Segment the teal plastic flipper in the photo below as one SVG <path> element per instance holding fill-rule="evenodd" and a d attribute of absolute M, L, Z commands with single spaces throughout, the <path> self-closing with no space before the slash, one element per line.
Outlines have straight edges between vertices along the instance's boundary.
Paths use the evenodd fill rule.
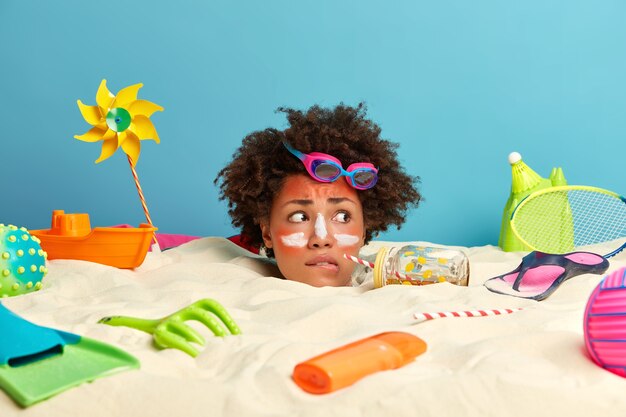
<path fill-rule="evenodd" d="M 508 158 L 512 171 L 512 182 L 510 195 L 504 208 L 501 225 L 499 240 L 499 245 L 503 250 L 508 252 L 515 251 L 531 251 L 532 249 L 519 240 L 513 232 L 510 226 L 510 221 L 513 211 L 522 200 L 532 193 L 539 190 L 555 186 L 567 185 L 567 183 L 562 168 L 553 168 L 549 178 L 543 178 L 528 166 L 524 162 L 520 154 L 516 152 L 512 152 Z"/>
<path fill-rule="evenodd" d="M 137 359 L 123 351 L 110 345 L 69 333 L 36 325 L 21 318 L 0 304 L 0 332 L 3 341 L 0 345 L 0 387 L 20 405 L 26 407 L 55 395 L 76 385 L 118 372 L 140 367 Z"/>

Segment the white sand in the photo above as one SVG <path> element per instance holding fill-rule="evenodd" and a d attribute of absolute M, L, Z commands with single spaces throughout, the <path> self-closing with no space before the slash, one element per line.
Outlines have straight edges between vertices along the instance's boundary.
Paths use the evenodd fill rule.
<path fill-rule="evenodd" d="M 471 275 L 469 287 L 458 287 L 446 283 L 420 287 L 390 286 L 373 291 L 370 282 L 355 288 L 319 288 L 262 276 L 267 273 L 259 262 L 246 257 L 246 252 L 224 239 L 208 237 L 159 254 L 149 254 L 143 265 L 133 272 L 80 261 L 59 260 L 50 262 L 44 287 L 40 292 L 3 300 L 3 305 L 32 322 L 106 342 L 126 350 L 141 361 L 141 369 L 113 375 L 72 389 L 24 410 L 18 407 L 6 394 L 0 393 L 0 417 L 37 417 L 284 416 L 569 416 L 626 416 L 626 380 L 596 366 L 585 352 L 582 325 L 584 306 L 602 276 L 586 274 L 569 279 L 546 300 L 539 302 L 490 293 L 482 284 L 486 279 L 516 269 L 524 253 L 506 253 L 492 246 L 469 248 Z M 428 351 L 403 368 L 370 375 L 354 385 L 331 394 L 319 396 L 307 394 L 295 385 L 290 377 L 296 363 L 355 340 L 392 329 L 413 333 L 428 342 Z M 151 336 L 133 329 L 96 324 L 100 318 L 114 314 L 150 318 L 165 316 L 202 298 L 212 298 L 223 304 L 241 327 L 243 335 L 218 338 L 201 326 L 192 324 L 208 341 L 195 359 L 176 349 L 158 350 L 153 346 Z M 523 312 L 499 317 L 439 319 L 418 324 L 412 317 L 414 312 L 462 310 L 525 307 Z M 611 259 L 610 272 L 626 264 L 625 252 Z M 374 242 L 363 252 L 372 254 L 383 242 Z"/>

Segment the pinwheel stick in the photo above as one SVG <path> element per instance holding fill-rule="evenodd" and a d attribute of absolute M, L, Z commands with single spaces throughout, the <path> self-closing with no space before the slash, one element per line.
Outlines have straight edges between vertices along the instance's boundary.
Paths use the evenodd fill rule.
<path fill-rule="evenodd" d="M 134 167 L 132 159 L 129 154 L 127 157 L 131 170 L 132 174 L 139 196 L 143 209 L 145 216 L 147 221 L 150 226 L 154 227 L 153 223 L 151 219 L 147 205 L 145 199 L 138 177 L 137 173 Z M 158 242 L 156 238 L 156 234 L 154 232 L 152 237 L 154 243 L 153 248 L 156 244 L 156 248 L 159 248 Z"/>

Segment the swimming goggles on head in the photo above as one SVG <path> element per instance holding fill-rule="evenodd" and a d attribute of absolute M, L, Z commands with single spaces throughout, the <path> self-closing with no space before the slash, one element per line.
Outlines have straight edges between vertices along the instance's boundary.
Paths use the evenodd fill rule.
<path fill-rule="evenodd" d="M 287 142 L 283 142 L 284 147 L 291 153 L 302 161 L 307 171 L 312 178 L 320 182 L 333 182 L 341 176 L 345 176 L 349 185 L 358 190 L 365 190 L 374 187 L 378 179 L 378 170 L 370 163 L 353 163 L 345 171 L 340 161 L 336 158 L 327 154 L 315 152 L 308 154 L 303 153 L 290 146 Z"/>

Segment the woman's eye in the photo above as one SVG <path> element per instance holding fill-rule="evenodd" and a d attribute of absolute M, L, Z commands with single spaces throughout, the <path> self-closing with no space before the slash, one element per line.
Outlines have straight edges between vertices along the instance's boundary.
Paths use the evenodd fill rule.
<path fill-rule="evenodd" d="M 288 219 L 290 222 L 297 223 L 303 222 L 308 220 L 308 218 L 306 214 L 301 212 L 297 212 L 290 215 Z"/>
<path fill-rule="evenodd" d="M 349 213 L 348 212 L 340 211 L 342 212 L 338 212 L 332 219 L 334 221 L 342 223 L 346 223 L 349 222 L 350 218 L 351 218 Z"/>

